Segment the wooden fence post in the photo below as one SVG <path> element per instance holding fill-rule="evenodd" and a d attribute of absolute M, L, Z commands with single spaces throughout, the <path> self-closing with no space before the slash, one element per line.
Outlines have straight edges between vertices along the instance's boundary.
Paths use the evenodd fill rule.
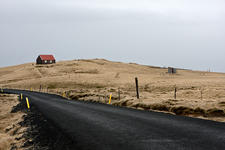
<path fill-rule="evenodd" d="M 139 95 L 138 82 L 138 78 L 136 76 L 135 79 L 136 87 L 137 99 L 139 99 Z"/>
<path fill-rule="evenodd" d="M 118 99 L 120 102 L 120 87 L 118 90 Z"/>
<path fill-rule="evenodd" d="M 201 88 L 201 101 L 203 98 L 203 92 Z"/>
<path fill-rule="evenodd" d="M 42 86 L 40 84 L 39 92 L 41 92 Z"/>
<path fill-rule="evenodd" d="M 175 86 L 174 93 L 174 99 L 176 99 L 177 95 L 177 88 Z"/>

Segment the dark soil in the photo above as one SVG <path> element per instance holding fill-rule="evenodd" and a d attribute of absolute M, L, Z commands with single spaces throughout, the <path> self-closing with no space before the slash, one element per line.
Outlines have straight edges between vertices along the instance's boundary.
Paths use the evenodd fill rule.
<path fill-rule="evenodd" d="M 29 111 L 26 107 L 25 101 L 22 101 L 16 106 L 12 109 L 12 113 L 14 113 L 20 111 L 27 113 L 23 117 L 23 121 L 19 123 L 22 127 L 27 127 L 27 131 L 24 134 L 22 138 L 25 138 L 26 142 L 24 144 L 22 148 L 29 150 L 35 150 L 62 150 L 60 149 L 67 150 L 75 149 L 72 147 L 75 147 L 75 143 L 71 140 L 69 136 L 64 133 L 52 123 L 48 120 L 33 106 L 32 106 Z M 18 149 L 19 148 L 14 146 L 13 148 L 12 146 L 12 150 Z"/>

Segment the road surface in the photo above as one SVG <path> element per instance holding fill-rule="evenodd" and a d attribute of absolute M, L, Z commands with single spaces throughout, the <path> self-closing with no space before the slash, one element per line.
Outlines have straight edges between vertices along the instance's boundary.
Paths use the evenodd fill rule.
<path fill-rule="evenodd" d="M 3 92 L 18 94 L 22 93 L 29 98 L 31 107 L 34 106 L 49 120 L 53 122 L 59 128 L 69 135 L 72 140 L 76 143 L 76 147 L 73 149 L 83 149 L 87 150 L 91 149 L 96 150 L 225 150 L 225 123 L 221 123 L 217 122 L 174 115 L 149 111 L 143 111 L 119 107 L 103 104 L 64 99 L 62 97 L 50 94 L 34 92 L 14 90 L 6 90 Z"/>

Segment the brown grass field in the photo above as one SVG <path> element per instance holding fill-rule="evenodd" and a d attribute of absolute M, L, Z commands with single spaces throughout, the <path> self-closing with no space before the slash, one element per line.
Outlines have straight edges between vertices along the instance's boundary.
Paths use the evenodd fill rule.
<path fill-rule="evenodd" d="M 62 61 L 52 65 L 36 65 L 35 63 L 31 63 L 15 66 L 0 68 L 0 87 L 6 88 L 34 90 L 39 91 L 41 84 L 42 88 L 41 91 L 61 94 L 65 91 L 67 98 L 74 99 L 103 102 L 101 103 L 107 103 L 110 93 L 112 93 L 112 104 L 115 105 L 130 107 L 136 109 L 162 111 L 179 115 L 184 115 L 220 121 L 225 121 L 225 73 L 219 73 L 196 71 L 178 69 L 176 74 L 167 74 L 167 68 L 156 67 L 134 64 L 136 63 L 129 63 L 113 62 L 102 59 L 94 59 L 92 60 L 84 60 Z M 134 78 L 138 76 L 139 82 L 140 99 L 136 99 L 135 82 Z M 174 100 L 174 91 L 175 85 L 177 88 L 177 98 Z M 118 89 L 120 89 L 120 101 L 118 95 Z"/>
<path fill-rule="evenodd" d="M 13 113 L 11 112 L 14 106 L 15 106 L 19 103 L 18 98 L 16 95 L 12 95 L 0 94 L 0 150 L 10 150 L 14 148 L 14 149 L 23 150 L 23 148 L 18 148 L 18 147 L 20 147 L 24 144 L 25 140 L 23 136 L 26 131 L 26 127 L 22 127 L 19 123 L 20 122 L 23 120 L 23 116 L 26 114 L 22 112 Z"/>

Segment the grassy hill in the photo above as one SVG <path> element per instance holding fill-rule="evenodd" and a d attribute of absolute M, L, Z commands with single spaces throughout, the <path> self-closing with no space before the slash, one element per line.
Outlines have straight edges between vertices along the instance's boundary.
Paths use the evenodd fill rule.
<path fill-rule="evenodd" d="M 112 104 L 140 109 L 164 111 L 181 115 L 187 115 L 197 117 L 203 117 L 225 122 L 225 74 L 221 73 L 204 72 L 178 69 L 176 74 L 172 75 L 167 73 L 167 68 L 154 67 L 129 63 L 113 62 L 102 59 L 94 59 L 92 60 L 84 60 L 62 61 L 52 65 L 38 65 L 31 63 L 10 67 L 0 68 L 0 87 L 6 88 L 31 89 L 39 91 L 42 86 L 42 91 L 61 94 L 65 91 L 67 98 L 74 99 L 96 101 L 107 103 L 108 101 L 109 94 L 112 93 Z M 140 90 L 140 99 L 136 99 L 135 84 L 134 77 L 138 77 Z M 177 99 L 174 99 L 174 91 L 175 85 L 177 88 Z M 118 95 L 118 90 L 120 90 L 120 101 Z"/>

